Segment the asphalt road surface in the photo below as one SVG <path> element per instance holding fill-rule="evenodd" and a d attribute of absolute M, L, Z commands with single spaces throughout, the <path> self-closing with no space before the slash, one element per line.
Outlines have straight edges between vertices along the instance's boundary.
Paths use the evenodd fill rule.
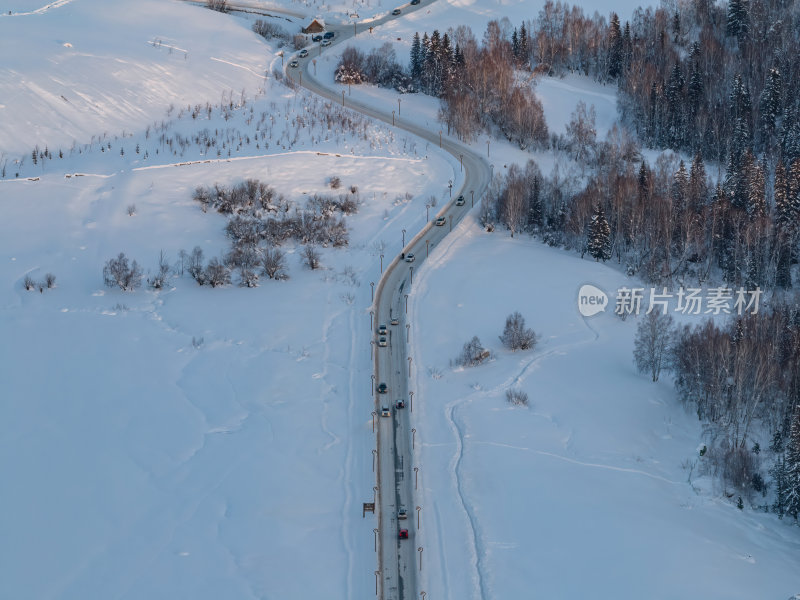
<path fill-rule="evenodd" d="M 408 242 L 402 254 L 414 253 L 415 262 L 407 262 L 398 255 L 390 262 L 377 286 L 373 308 L 375 330 L 384 323 L 389 331 L 387 347 L 376 347 L 374 352 L 376 385 L 386 382 L 389 392 L 364 399 L 365 403 L 373 403 L 378 439 L 378 506 L 379 552 L 378 597 L 387 600 L 414 600 L 418 598 L 416 580 L 420 565 L 419 544 L 415 543 L 417 515 L 414 491 L 415 485 L 414 467 L 423 468 L 413 463 L 410 418 L 412 404 L 408 386 L 409 369 L 424 368 L 408 360 L 406 336 L 415 334 L 411 316 L 406 314 L 406 295 L 413 293 L 413 270 L 419 267 L 429 254 L 485 193 L 492 176 L 491 168 L 487 161 L 462 144 L 395 115 L 394 125 L 438 145 L 463 162 L 464 182 L 461 188 L 452 189 L 452 200 L 436 214 L 430 213 L 430 222 Z M 340 103 L 344 86 L 329 82 L 321 83 L 308 70 L 311 59 L 327 50 L 316 44 L 309 48 L 309 56 L 300 60 L 295 54 L 285 58 L 287 76 L 310 91 Z M 398 5 L 402 12 L 399 16 L 387 15 L 353 27 L 352 23 L 335 26 L 328 25 L 328 30 L 337 33 L 332 44 L 339 44 L 358 34 L 364 34 L 369 26 L 375 27 L 385 24 L 411 11 L 423 8 L 432 2 L 424 0 L 419 6 Z M 354 101 L 346 96 L 344 106 L 391 125 L 393 119 L 392 114 Z M 401 507 L 409 511 L 407 520 L 399 520 L 396 515 Z M 409 530 L 409 539 L 398 539 L 400 528 Z M 445 224 L 439 227 L 432 222 L 438 217 L 444 217 Z M 389 407 L 390 417 L 380 416 L 382 407 Z M 455 206 L 455 199 L 463 193 L 463 206 Z M 293 58 L 300 63 L 297 68 L 287 67 Z M 405 408 L 396 409 L 398 399 L 405 401 Z M 415 396 L 412 403 L 418 404 L 426 399 Z M 392 317 L 399 317 L 398 325 L 390 325 Z M 424 527 L 424 506 L 419 524 Z M 447 188 L 447 181 L 442 181 L 442 186 Z"/>

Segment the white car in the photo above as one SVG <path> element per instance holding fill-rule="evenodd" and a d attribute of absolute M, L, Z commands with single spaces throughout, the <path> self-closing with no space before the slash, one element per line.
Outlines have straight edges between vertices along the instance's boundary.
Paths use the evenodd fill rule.
<path fill-rule="evenodd" d="M 297 68 L 299 66 L 299 62 L 296 60 L 292 60 L 289 64 L 289 66 L 293 68 Z"/>
<path fill-rule="evenodd" d="M 302 48 L 304 49 L 301 49 L 298 55 L 301 58 L 307 57 L 308 55 L 308 51 L 306 48 Z"/>
<path fill-rule="evenodd" d="M 405 257 L 405 262 L 412 263 L 410 262 L 414 262 L 415 258 L 414 254 L 412 253 L 408 253 Z"/>
<path fill-rule="evenodd" d="M 321 43 L 321 46 L 326 47 L 331 45 L 331 40 L 329 39 L 323 39 Z"/>
<path fill-rule="evenodd" d="M 398 520 L 402 520 L 407 519 L 407 510 L 404 508 L 402 508 L 398 510 L 398 512 L 397 516 Z"/>
<path fill-rule="evenodd" d="M 439 217 L 435 220 L 435 225 L 438 226 L 444 226 L 446 223 L 446 218 L 443 216 Z"/>
<path fill-rule="evenodd" d="M 382 336 L 381 336 L 378 341 L 378 346 L 381 347 L 386 347 L 387 345 L 387 338 Z"/>
<path fill-rule="evenodd" d="M 387 407 L 385 406 L 381 408 L 381 416 L 384 417 L 390 417 L 390 409 Z"/>

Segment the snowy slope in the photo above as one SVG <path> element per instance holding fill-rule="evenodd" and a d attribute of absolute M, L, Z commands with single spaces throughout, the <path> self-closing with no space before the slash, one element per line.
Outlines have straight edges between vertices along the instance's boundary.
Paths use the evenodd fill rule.
<path fill-rule="evenodd" d="M 693 598 L 714 599 L 785 598 L 800 590 L 796 559 L 800 550 L 800 531 L 770 515 L 738 510 L 733 503 L 720 498 L 707 480 L 697 478 L 701 467 L 696 445 L 702 434 L 695 416 L 681 407 L 668 380 L 655 384 L 636 374 L 631 357 L 635 319 L 623 322 L 608 313 L 584 320 L 577 311 L 577 290 L 587 282 L 609 291 L 631 283 L 614 270 L 546 246 L 537 241 L 484 233 L 476 224 L 465 221 L 416 274 L 409 303 L 412 315 L 411 354 L 417 367 L 411 386 L 415 391 L 416 464 L 420 470 L 421 528 L 413 544 L 425 547 L 420 587 L 435 598 Z M 535 351 L 513 353 L 504 349 L 499 340 L 506 316 L 518 309 L 542 339 Z M 452 368 L 449 363 L 474 334 L 496 355 L 490 363 L 472 368 Z M 527 391 L 530 407 L 511 407 L 504 398 L 507 388 Z"/>

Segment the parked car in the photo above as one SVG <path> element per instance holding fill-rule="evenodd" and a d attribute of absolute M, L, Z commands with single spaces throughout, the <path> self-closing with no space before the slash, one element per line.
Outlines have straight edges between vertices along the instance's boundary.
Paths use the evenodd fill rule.
<path fill-rule="evenodd" d="M 304 49 L 301 49 L 298 55 L 301 58 L 308 56 L 308 51 L 306 48 L 302 48 Z"/>
<path fill-rule="evenodd" d="M 333 39 L 335 36 L 335 32 L 329 31 L 327 32 L 325 32 L 323 36 L 323 39 Z"/>
<path fill-rule="evenodd" d="M 407 510 L 404 508 L 400 508 L 397 515 L 398 520 L 402 520 L 407 519 Z"/>
<path fill-rule="evenodd" d="M 297 59 L 290 61 L 289 66 L 293 68 L 297 68 L 299 65 L 299 63 Z"/>
<path fill-rule="evenodd" d="M 398 399 L 395 405 L 397 409 L 401 409 L 405 408 L 405 404 L 403 399 Z"/>
<path fill-rule="evenodd" d="M 380 383 L 377 389 L 378 393 L 383 394 L 387 394 L 388 390 L 387 384 L 383 383 Z"/>
<path fill-rule="evenodd" d="M 381 336 L 387 336 L 388 334 L 387 326 L 385 324 L 381 324 L 378 328 L 378 335 Z"/>
<path fill-rule="evenodd" d="M 410 4 L 413 5 L 418 5 L 420 4 L 420 0 L 411 0 Z"/>
<path fill-rule="evenodd" d="M 408 263 L 414 262 L 415 258 L 415 256 L 413 253 L 409 253 L 405 255 L 405 262 L 410 262 Z"/>
<path fill-rule="evenodd" d="M 461 206 L 465 204 L 465 199 L 463 195 L 459 195 L 455 203 L 457 206 Z"/>
<path fill-rule="evenodd" d="M 401 10 L 398 8 L 397 8 L 393 10 L 391 14 L 395 16 L 396 16 L 401 14 Z"/>
<path fill-rule="evenodd" d="M 324 37 L 320 34 L 314 34 L 316 35 L 312 35 L 312 42 L 318 42 L 322 40 L 323 38 Z"/>
<path fill-rule="evenodd" d="M 398 325 L 399 323 L 399 318 L 397 317 L 393 317 L 390 322 L 391 325 Z"/>
<path fill-rule="evenodd" d="M 390 409 L 387 407 L 385 406 L 381 408 L 381 416 L 384 417 L 389 417 L 390 415 Z"/>
<path fill-rule="evenodd" d="M 387 340 L 387 338 L 383 336 L 381 336 L 378 341 L 378 346 L 381 347 L 385 347 L 388 345 Z"/>
<path fill-rule="evenodd" d="M 442 216 L 440 217 L 438 217 L 435 221 L 435 225 L 438 226 L 444 226 L 446 223 L 446 217 Z"/>
<path fill-rule="evenodd" d="M 329 39 L 323 39 L 320 44 L 322 45 L 320 46 L 326 47 L 331 45 L 331 40 Z"/>
<path fill-rule="evenodd" d="M 400 529 L 399 531 L 398 538 L 401 539 L 408 539 L 409 535 L 408 534 L 408 530 L 406 529 Z"/>

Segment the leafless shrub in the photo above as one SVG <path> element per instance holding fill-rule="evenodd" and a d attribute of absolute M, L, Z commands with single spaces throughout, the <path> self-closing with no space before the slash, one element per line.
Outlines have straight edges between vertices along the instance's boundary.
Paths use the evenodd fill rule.
<path fill-rule="evenodd" d="M 734 446 L 724 450 L 718 450 L 711 453 L 711 459 L 717 462 L 717 466 L 721 469 L 724 480 L 735 489 L 742 491 L 749 491 L 753 477 L 758 471 L 758 463 L 757 459 L 749 449 L 738 446 Z"/>
<path fill-rule="evenodd" d="M 136 206 L 135 204 L 131 204 L 127 206 L 127 213 L 130 217 L 136 214 Z"/>
<path fill-rule="evenodd" d="M 170 266 L 163 249 L 160 252 L 157 272 L 148 281 L 153 289 L 162 289 L 166 283 L 168 279 L 170 271 Z"/>
<path fill-rule="evenodd" d="M 351 292 L 347 292 L 342 294 L 341 293 L 340 297 L 345 304 L 351 305 L 355 302 L 355 297 L 353 293 Z"/>
<path fill-rule="evenodd" d="M 290 37 L 289 33 L 284 29 L 276 24 L 258 18 L 252 25 L 252 31 L 268 40 L 275 38 L 288 43 Z"/>
<path fill-rule="evenodd" d="M 229 12 L 230 9 L 227 0 L 206 0 L 206 4 L 207 8 L 220 12 L 225 13 Z"/>
<path fill-rule="evenodd" d="M 509 403 L 515 406 L 528 406 L 528 395 L 525 391 L 518 389 L 507 389 L 506 392 L 506 398 Z"/>
<path fill-rule="evenodd" d="M 56 277 L 55 275 L 51 273 L 47 273 L 45 276 L 45 284 L 48 289 L 52 289 L 55 285 Z"/>
<path fill-rule="evenodd" d="M 199 285 L 204 285 L 206 282 L 205 272 L 203 263 L 204 259 L 204 254 L 202 249 L 198 246 L 196 246 L 191 253 L 186 258 L 186 267 L 191 277 L 195 279 Z"/>
<path fill-rule="evenodd" d="M 117 258 L 110 259 L 105 265 L 103 271 L 104 282 L 107 287 L 118 287 L 124 291 L 130 291 L 134 290 L 141 285 L 142 271 L 135 259 L 130 265 L 124 253 L 120 253 Z"/>
<path fill-rule="evenodd" d="M 221 260 L 214 256 L 209 262 L 205 269 L 205 279 L 213 288 L 220 286 L 230 284 L 231 280 L 230 270 Z"/>
<path fill-rule="evenodd" d="M 276 248 L 274 249 L 265 249 L 262 260 L 263 272 L 271 279 L 279 280 L 288 279 L 288 275 L 286 272 L 286 263 L 284 253 L 280 250 Z"/>
<path fill-rule="evenodd" d="M 301 254 L 305 263 L 310 269 L 315 270 L 321 266 L 320 263 L 321 259 L 320 254 L 316 247 L 311 244 L 305 246 Z"/>
<path fill-rule="evenodd" d="M 305 36 L 301 34 L 295 34 L 293 38 L 293 46 L 295 50 L 299 50 L 306 46 L 307 41 Z"/>
<path fill-rule="evenodd" d="M 503 334 L 500 339 L 505 346 L 513 351 L 533 349 L 537 342 L 537 337 L 534 331 L 525 327 L 525 320 L 519 312 L 515 312 L 508 316 L 506 322 Z"/>
<path fill-rule="evenodd" d="M 36 283 L 33 278 L 29 275 L 24 276 L 23 284 L 24 288 L 29 291 L 35 289 L 36 287 Z"/>
<path fill-rule="evenodd" d="M 461 354 L 456 358 L 455 363 L 460 366 L 475 366 L 481 364 L 490 357 L 490 352 L 484 348 L 477 336 L 474 336 L 472 339 L 464 344 Z"/>
<path fill-rule="evenodd" d="M 200 348 L 203 344 L 204 342 L 204 338 L 202 337 L 197 338 L 193 336 L 192 339 L 192 346 L 196 349 Z"/>
<path fill-rule="evenodd" d="M 332 189 L 338 189 L 341 185 L 341 181 L 339 177 L 337 176 L 332 176 L 329 180 L 329 184 Z"/>

